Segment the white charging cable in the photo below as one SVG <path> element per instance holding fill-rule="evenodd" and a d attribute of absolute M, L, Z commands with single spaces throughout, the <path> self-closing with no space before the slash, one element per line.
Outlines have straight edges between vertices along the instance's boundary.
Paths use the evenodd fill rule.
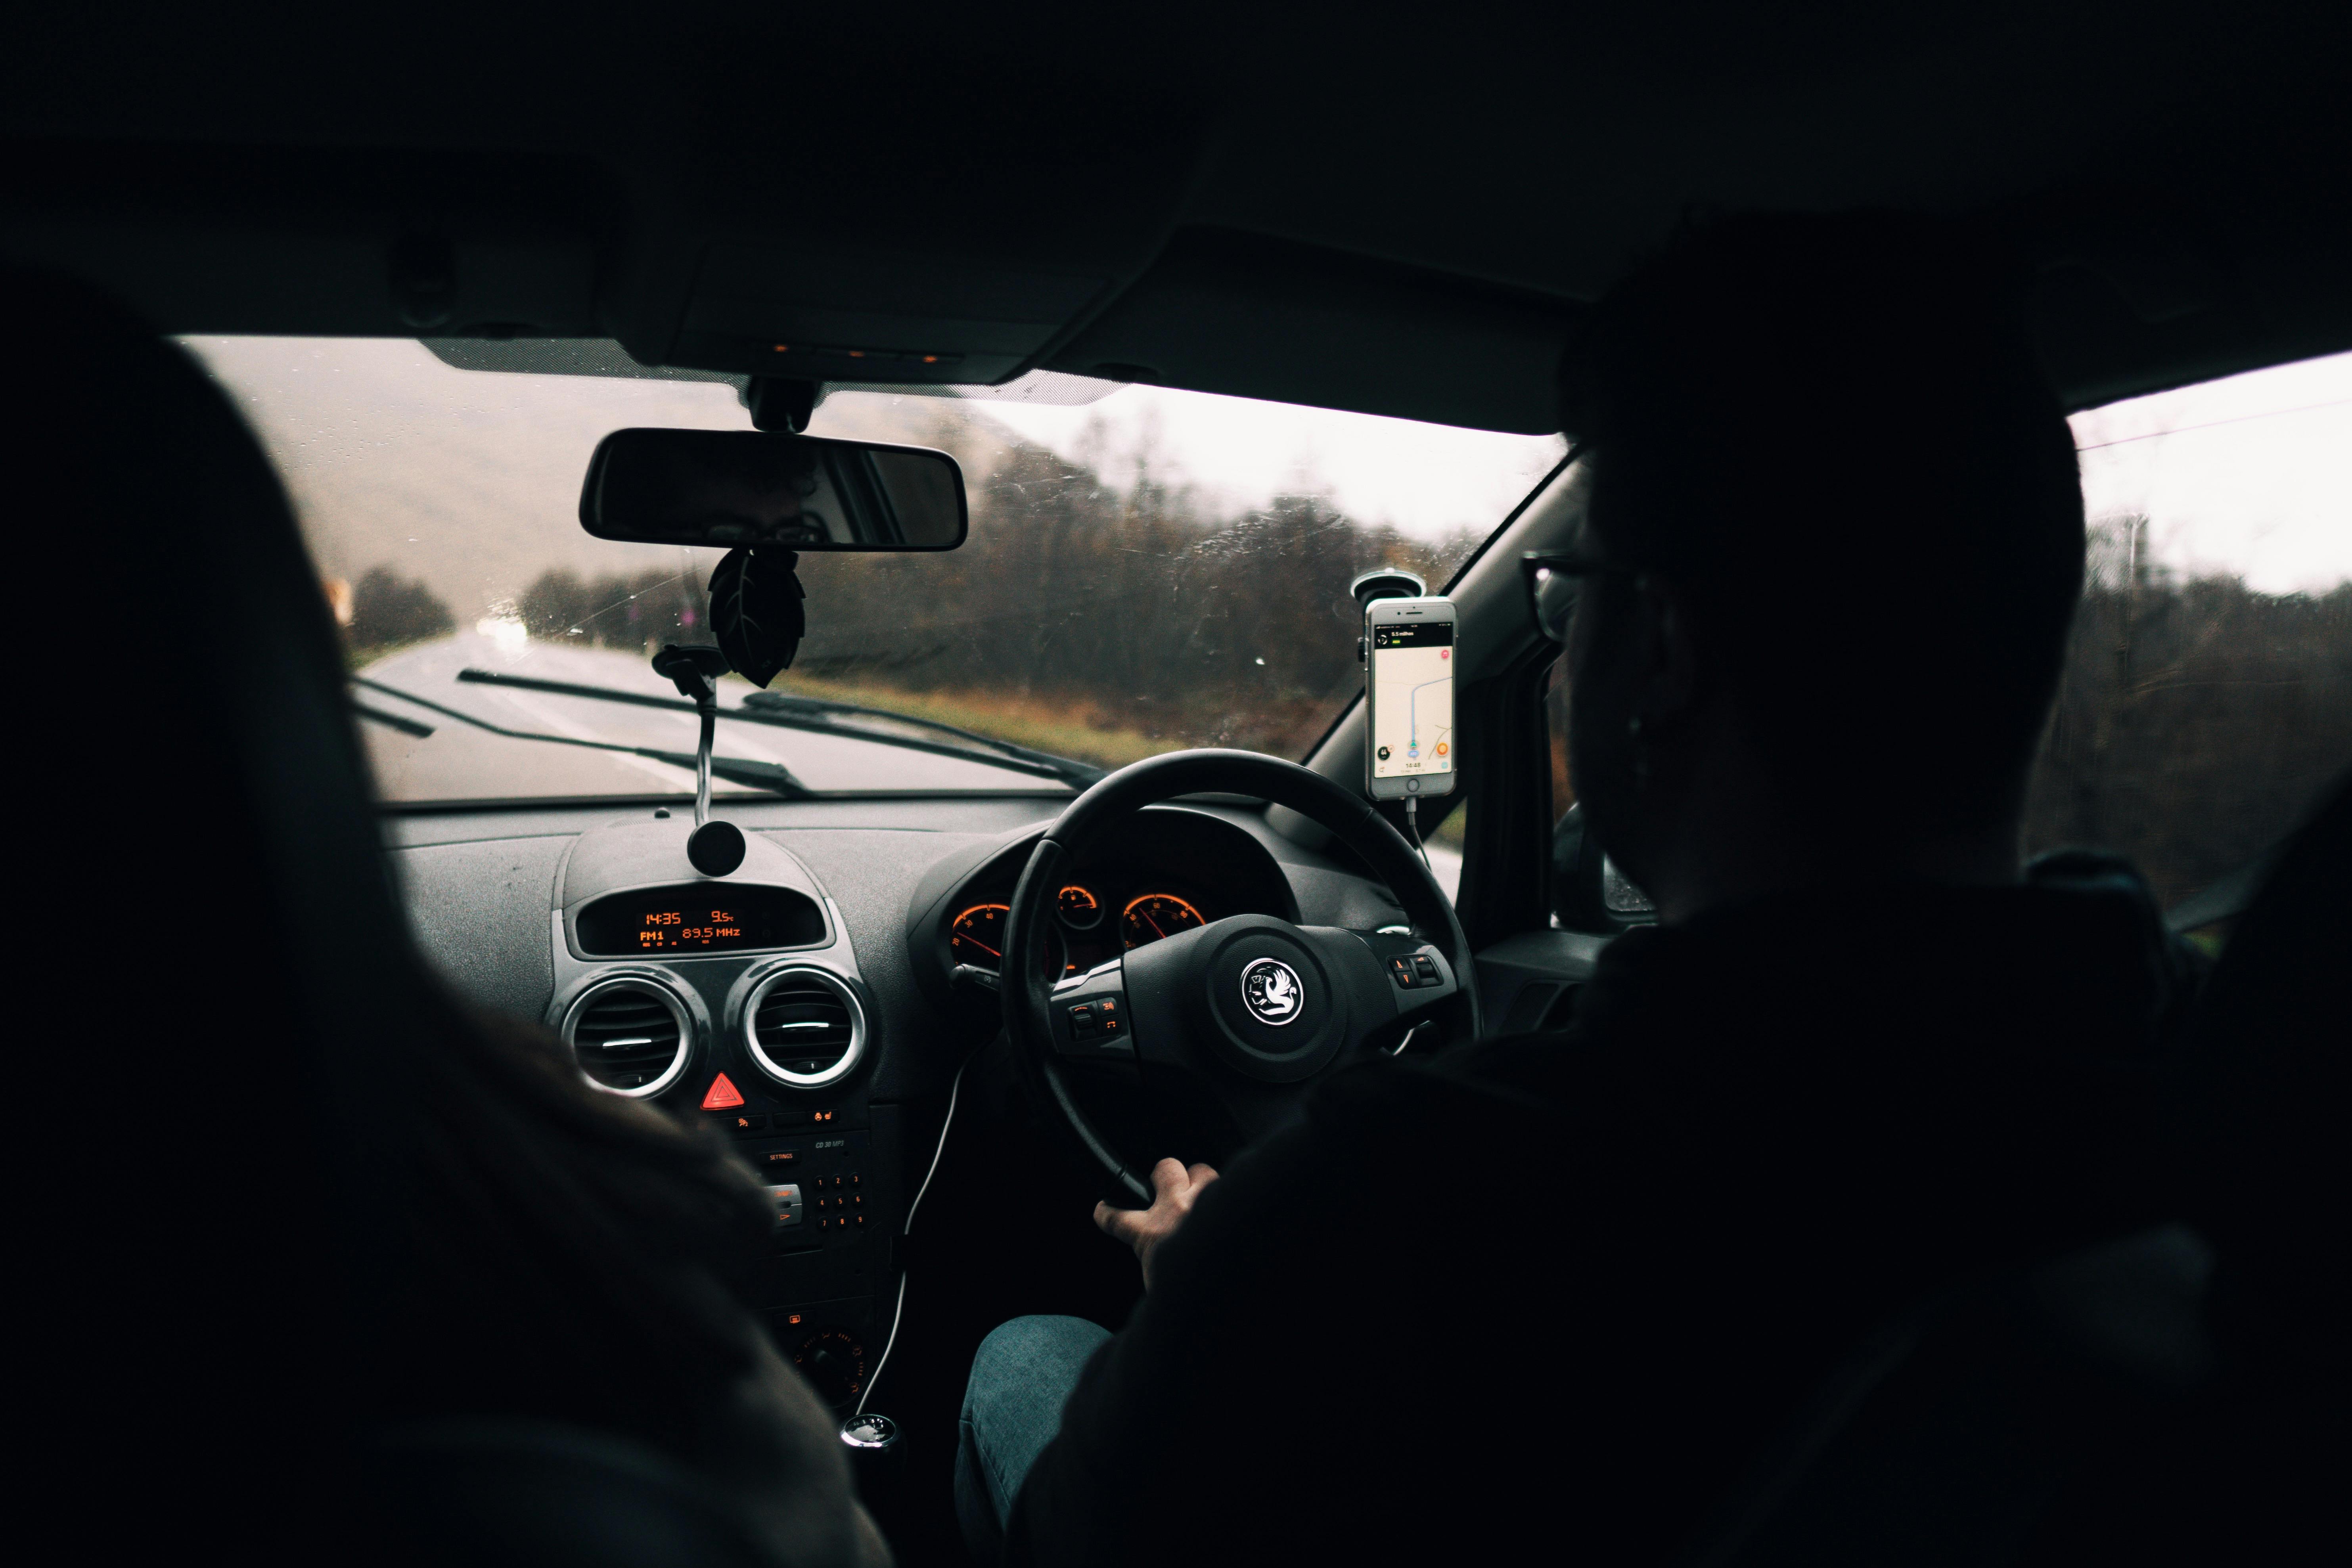
<path fill-rule="evenodd" d="M 1433 877 L 1434 873 L 1417 827 L 1417 795 L 1409 795 L 1404 797 L 1406 821 L 1410 842 Z M 1423 1028 L 1433 1026 L 1431 1022 L 1423 1022 L 1407 1032 L 1391 1052 L 1392 1056 L 1402 1056 Z"/>
<path fill-rule="evenodd" d="M 1417 795 L 1409 795 L 1404 797 L 1406 821 L 1411 843 L 1433 876 L 1433 869 L 1429 861 L 1425 847 L 1417 829 Z"/>
<path fill-rule="evenodd" d="M 960 1093 L 961 1080 L 972 1058 L 968 1056 L 952 1080 L 950 1097 L 932 1161 L 909 1206 L 900 1235 L 902 1239 L 910 1233 L 915 1215 L 939 1166 L 952 1121 Z M 901 1321 L 908 1273 L 903 1266 L 900 1269 L 892 1321 L 884 1350 L 853 1414 L 863 1415 L 873 1392 L 889 1361 Z"/>

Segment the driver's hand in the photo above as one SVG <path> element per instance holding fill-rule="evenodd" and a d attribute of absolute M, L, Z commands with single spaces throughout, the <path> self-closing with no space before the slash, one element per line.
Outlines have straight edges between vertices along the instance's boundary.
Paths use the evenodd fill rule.
<path fill-rule="evenodd" d="M 1202 1163 L 1187 1168 L 1172 1158 L 1164 1158 L 1151 1171 L 1155 1194 L 1151 1206 L 1143 1210 L 1117 1209 L 1099 1202 L 1094 1211 L 1094 1222 L 1106 1233 L 1130 1245 L 1139 1259 L 1146 1289 L 1150 1288 L 1153 1253 L 1159 1245 L 1175 1233 L 1202 1191 L 1218 1178 L 1218 1172 Z"/>

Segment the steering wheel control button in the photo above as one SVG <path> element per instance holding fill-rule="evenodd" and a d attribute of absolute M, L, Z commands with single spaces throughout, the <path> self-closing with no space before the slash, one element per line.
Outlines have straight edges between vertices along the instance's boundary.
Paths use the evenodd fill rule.
<path fill-rule="evenodd" d="M 1082 1000 L 1067 1006 L 1072 1039 L 1081 1042 L 1097 1042 L 1107 1045 L 1122 1040 L 1126 1031 L 1122 1004 L 1117 997 L 1095 997 Z"/>
<path fill-rule="evenodd" d="M 1297 1021 L 1305 1008 L 1305 987 L 1297 969 L 1274 957 L 1259 957 L 1244 965 L 1241 975 L 1241 987 L 1244 1004 L 1252 1016 L 1269 1026 L 1286 1026 Z"/>
<path fill-rule="evenodd" d="M 1420 984 L 1412 960 L 1408 956 L 1399 955 L 1388 959 L 1389 973 L 1401 988 L 1412 989 Z"/>
<path fill-rule="evenodd" d="M 1433 985 L 1441 984 L 1441 976 L 1433 958 L 1425 954 L 1416 956 L 1413 961 L 1414 972 L 1422 984 Z"/>
<path fill-rule="evenodd" d="M 766 1191 L 775 1208 L 775 1226 L 780 1229 L 796 1227 L 803 1222 L 803 1203 L 801 1187 L 797 1184 L 768 1185 Z"/>

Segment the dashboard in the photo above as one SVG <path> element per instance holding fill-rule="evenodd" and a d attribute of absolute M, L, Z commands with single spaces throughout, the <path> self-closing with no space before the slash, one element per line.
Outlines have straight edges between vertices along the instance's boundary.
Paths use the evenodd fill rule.
<path fill-rule="evenodd" d="M 746 861 L 725 878 L 700 877 L 683 855 L 689 819 L 650 805 L 554 805 L 386 815 L 388 848 L 422 947 L 459 991 L 479 1005 L 543 1020 L 570 1044 L 593 1082 L 718 1129 L 761 1174 L 776 1209 L 771 1250 L 753 1293 L 783 1351 L 836 1405 L 855 1403 L 886 1333 L 891 1242 L 930 1153 L 938 1109 L 959 1066 L 1001 1027 L 998 999 L 958 970 L 992 971 L 1002 959 L 1001 921 L 1037 838 L 1068 797 L 1045 795 L 944 799 L 728 803 L 723 815 L 746 831 Z M 1087 967 L 1184 929 L 1244 912 L 1369 931 L 1402 918 L 1387 890 L 1355 866 L 1283 837 L 1248 803 L 1212 801 L 1150 807 L 1080 860 L 1057 894 L 1054 963 Z"/>

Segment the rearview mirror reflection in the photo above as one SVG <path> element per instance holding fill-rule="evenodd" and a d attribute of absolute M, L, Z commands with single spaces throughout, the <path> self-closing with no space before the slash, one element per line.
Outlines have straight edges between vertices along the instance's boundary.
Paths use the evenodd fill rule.
<path fill-rule="evenodd" d="M 730 548 L 758 543 L 803 551 L 881 552 L 951 550 L 965 541 L 969 514 L 961 470 L 947 453 L 921 448 L 771 433 L 634 428 L 614 432 L 600 443 L 590 463 L 579 510 L 583 529 L 595 537 L 614 541 Z"/>

